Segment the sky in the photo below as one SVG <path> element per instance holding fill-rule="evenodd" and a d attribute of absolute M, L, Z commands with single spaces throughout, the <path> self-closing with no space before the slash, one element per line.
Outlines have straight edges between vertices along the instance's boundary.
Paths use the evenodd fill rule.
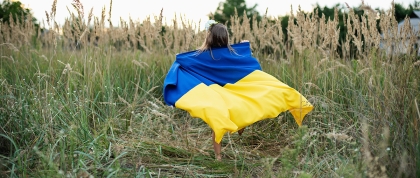
<path fill-rule="evenodd" d="M 214 12 L 222 0 L 113 0 L 112 9 L 112 21 L 115 25 L 119 23 L 120 17 L 125 20 L 131 18 L 136 21 L 142 21 L 148 16 L 158 15 L 163 7 L 164 20 L 170 24 L 176 13 L 177 17 L 183 16 L 187 19 L 197 23 L 201 20 L 201 28 L 207 22 L 209 13 Z M 290 14 L 291 5 L 295 11 L 300 4 L 302 10 L 307 11 L 311 11 L 316 2 L 322 6 L 331 7 L 338 3 L 342 4 L 347 3 L 353 8 L 361 4 L 361 0 L 346 0 L 342 1 L 326 0 L 295 0 L 291 1 L 277 0 L 246 0 L 247 6 L 250 7 L 257 3 L 257 10 L 263 15 L 268 7 L 268 16 L 276 17 Z M 46 20 L 45 11 L 50 12 L 53 0 L 20 0 L 25 7 L 30 8 L 35 17 L 40 21 Z M 86 17 L 92 7 L 94 16 L 100 17 L 102 8 L 106 7 L 106 14 L 108 15 L 110 0 L 80 0 L 84 7 Z M 60 24 L 64 24 L 64 19 L 70 16 L 67 7 L 74 12 L 72 5 L 73 0 L 57 0 L 57 4 L 56 21 Z M 366 0 L 365 4 L 370 5 L 373 9 L 378 8 L 388 10 L 391 6 L 392 0 Z M 395 0 L 396 3 L 400 3 L 407 6 L 415 0 Z"/>

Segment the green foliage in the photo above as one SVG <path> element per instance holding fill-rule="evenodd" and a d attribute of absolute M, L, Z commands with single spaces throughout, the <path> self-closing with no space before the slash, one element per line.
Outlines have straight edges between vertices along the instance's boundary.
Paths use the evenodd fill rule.
<path fill-rule="evenodd" d="M 403 4 L 395 3 L 395 11 L 394 15 L 397 21 L 399 22 L 403 20 L 407 17 L 413 17 L 411 16 L 414 10 L 419 10 L 420 8 L 420 2 L 418 1 L 414 1 L 413 4 L 409 4 L 409 6 L 407 8 L 402 5 Z"/>
<path fill-rule="evenodd" d="M 245 0 L 226 0 L 225 2 L 221 2 L 217 8 L 214 14 L 209 15 L 210 18 L 213 18 L 218 22 L 225 24 L 230 24 L 229 20 L 230 20 L 231 16 L 234 16 L 236 12 L 240 16 L 246 15 L 249 19 L 252 19 L 254 15 L 255 16 L 256 16 L 257 21 L 261 20 L 261 17 L 258 11 L 256 10 L 257 4 L 256 4 L 252 7 L 247 7 Z"/>
<path fill-rule="evenodd" d="M 22 23 L 27 20 L 30 20 L 36 22 L 36 20 L 35 18 L 31 16 L 31 13 L 29 9 L 23 7 L 23 5 L 20 1 L 16 1 L 4 0 L 0 6 L 0 21 L 4 23 L 10 23 L 10 21 L 12 18 L 15 24 L 18 20 L 21 24 Z"/>

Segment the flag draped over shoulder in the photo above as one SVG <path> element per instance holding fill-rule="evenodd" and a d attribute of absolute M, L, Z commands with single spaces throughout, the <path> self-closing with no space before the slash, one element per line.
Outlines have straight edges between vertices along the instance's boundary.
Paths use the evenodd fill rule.
<path fill-rule="evenodd" d="M 163 90 L 164 99 L 166 103 L 189 112 L 192 117 L 200 118 L 204 121 L 212 128 L 215 133 L 215 141 L 219 144 L 226 132 L 235 132 L 258 121 L 268 118 L 273 118 L 282 112 L 289 111 L 293 116 L 298 125 L 300 126 L 305 115 L 311 111 L 313 107 L 307 100 L 307 99 L 294 89 L 276 79 L 276 78 L 262 71 L 259 62 L 252 56 L 249 42 L 231 45 L 235 52 L 230 51 L 227 47 L 219 48 L 213 48 L 200 53 L 193 51 L 177 54 L 176 59 L 165 78 Z"/>

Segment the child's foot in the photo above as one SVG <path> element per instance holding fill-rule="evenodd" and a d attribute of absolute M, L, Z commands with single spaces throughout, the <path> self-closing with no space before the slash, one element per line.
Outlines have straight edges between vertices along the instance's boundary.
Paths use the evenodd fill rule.
<path fill-rule="evenodd" d="M 239 130 L 238 133 L 240 136 L 241 136 L 245 128 L 243 128 Z"/>
<path fill-rule="evenodd" d="M 217 161 L 221 161 L 222 158 L 221 155 L 217 155 L 215 156 Z"/>

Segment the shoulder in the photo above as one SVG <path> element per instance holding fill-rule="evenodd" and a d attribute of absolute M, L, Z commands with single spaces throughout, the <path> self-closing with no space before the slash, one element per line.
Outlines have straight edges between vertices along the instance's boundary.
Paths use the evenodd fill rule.
<path fill-rule="evenodd" d="M 233 44 L 231 45 L 232 49 L 236 52 L 241 55 L 251 55 L 251 53 L 250 42 L 246 41 L 248 42 L 244 42 Z"/>

